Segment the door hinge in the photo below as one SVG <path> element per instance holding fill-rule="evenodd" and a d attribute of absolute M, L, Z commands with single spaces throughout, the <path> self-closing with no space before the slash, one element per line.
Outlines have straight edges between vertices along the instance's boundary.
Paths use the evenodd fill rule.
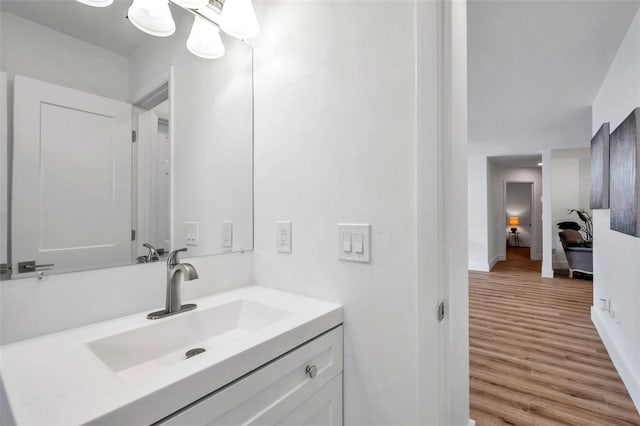
<path fill-rule="evenodd" d="M 445 316 L 445 303 L 444 301 L 440 301 L 437 306 L 437 313 L 438 321 L 440 322 L 444 320 Z"/>
<path fill-rule="evenodd" d="M 136 232 L 135 230 L 131 230 L 131 241 L 135 241 L 136 239 Z"/>
<path fill-rule="evenodd" d="M 132 130 L 132 141 L 134 144 L 137 140 L 137 132 L 134 130 Z"/>

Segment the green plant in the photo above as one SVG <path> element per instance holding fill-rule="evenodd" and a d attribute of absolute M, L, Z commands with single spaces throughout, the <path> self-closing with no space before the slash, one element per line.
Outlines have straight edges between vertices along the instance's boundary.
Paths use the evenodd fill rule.
<path fill-rule="evenodd" d="M 567 212 L 570 214 L 575 212 L 579 218 L 583 223 L 581 226 L 581 230 L 585 233 L 585 239 L 587 242 L 591 242 L 593 238 L 593 229 L 592 218 L 586 209 L 571 209 Z"/>

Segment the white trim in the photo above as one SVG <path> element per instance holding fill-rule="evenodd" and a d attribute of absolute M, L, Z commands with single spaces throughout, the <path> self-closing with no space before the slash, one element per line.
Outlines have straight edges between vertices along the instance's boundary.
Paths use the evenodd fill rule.
<path fill-rule="evenodd" d="M 475 420 L 471 419 L 469 419 L 468 426 L 475 426 L 476 424 Z"/>
<path fill-rule="evenodd" d="M 472 271 L 485 272 L 489 272 L 490 268 L 489 264 L 475 263 L 469 263 L 468 266 L 468 270 Z"/>
<path fill-rule="evenodd" d="M 489 271 L 494 268 L 498 261 L 506 261 L 506 255 L 499 254 L 495 256 L 494 257 L 489 263 Z"/>
<path fill-rule="evenodd" d="M 591 309 L 591 319 L 603 342 L 615 367 L 640 415 L 640 378 L 635 375 L 632 368 L 615 342 L 614 338 L 608 331 L 606 323 L 601 317 L 602 313 L 592 306 Z"/>

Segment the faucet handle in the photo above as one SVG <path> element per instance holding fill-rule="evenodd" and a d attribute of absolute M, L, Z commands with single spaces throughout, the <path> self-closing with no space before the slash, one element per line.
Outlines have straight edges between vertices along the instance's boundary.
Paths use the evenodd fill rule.
<path fill-rule="evenodd" d="M 167 260 L 167 268 L 171 268 L 175 266 L 179 263 L 180 263 L 178 256 L 179 252 L 184 252 L 188 251 L 188 248 L 180 248 L 182 249 L 178 249 L 171 252 L 170 253 Z"/>
<path fill-rule="evenodd" d="M 144 247 L 148 249 L 148 253 L 146 257 L 148 262 L 154 262 L 159 260 L 159 255 L 157 249 L 149 243 L 144 243 L 143 246 Z"/>

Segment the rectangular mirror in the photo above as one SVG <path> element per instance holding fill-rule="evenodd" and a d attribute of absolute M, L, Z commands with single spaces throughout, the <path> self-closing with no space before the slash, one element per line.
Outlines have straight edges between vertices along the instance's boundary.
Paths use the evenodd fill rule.
<path fill-rule="evenodd" d="M 193 13 L 171 4 L 171 10 L 177 31 L 171 37 L 153 37 L 136 29 L 126 18 L 130 2 L 117 0 L 107 8 L 93 8 L 74 0 L 43 1 L 3 0 L 0 4 L 0 93 L 1 97 L 0 122 L 7 123 L 0 134 L 1 192 L 0 260 L 4 279 L 100 268 L 162 260 L 170 250 L 188 246 L 187 257 L 251 250 L 253 246 L 253 53 L 249 45 L 222 34 L 226 54 L 218 59 L 205 59 L 192 55 L 186 45 L 194 20 Z M 210 3 L 207 12 L 215 12 L 220 3 Z"/>

